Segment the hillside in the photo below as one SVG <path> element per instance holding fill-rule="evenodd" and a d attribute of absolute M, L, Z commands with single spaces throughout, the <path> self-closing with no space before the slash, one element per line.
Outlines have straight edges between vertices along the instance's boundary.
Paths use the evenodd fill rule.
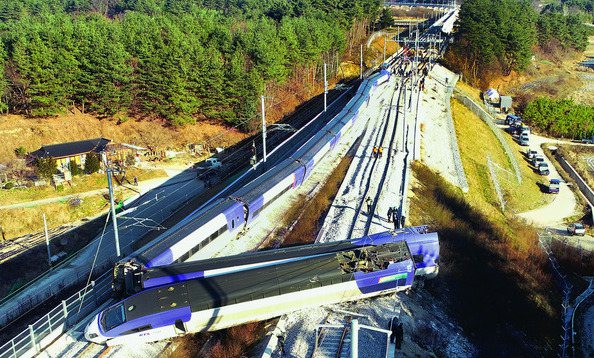
<path fill-rule="evenodd" d="M 280 87 L 289 88 L 294 81 L 311 86 L 320 81 L 324 62 L 328 63 L 329 76 L 335 78 L 340 70 L 339 65 L 345 55 L 353 54 L 372 28 L 379 9 L 379 3 L 371 0 L 354 0 L 345 5 L 330 0 L 290 2 L 230 1 L 182 1 L 144 0 L 132 1 L 54 0 L 40 3 L 34 0 L 0 1 L 0 86 L 0 109 L 5 113 L 42 117 L 64 114 L 70 111 L 91 112 L 102 118 L 130 119 L 162 119 L 173 125 L 218 120 L 248 131 L 256 125 L 259 95 L 269 95 Z"/>

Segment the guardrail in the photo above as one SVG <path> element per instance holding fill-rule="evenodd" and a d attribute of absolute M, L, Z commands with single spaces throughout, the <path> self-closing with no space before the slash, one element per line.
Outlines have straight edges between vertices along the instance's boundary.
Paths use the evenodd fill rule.
<path fill-rule="evenodd" d="M 456 90 L 454 93 L 454 97 L 461 102 L 487 124 L 502 145 L 510 163 L 516 175 L 518 183 L 522 184 L 522 177 L 519 165 L 512 149 L 507 141 L 504 137 L 501 129 L 495 125 L 495 121 L 491 115 L 481 107 L 481 106 L 465 95 Z"/>
<path fill-rule="evenodd" d="M 91 283 L 82 290 L 62 301 L 61 304 L 50 311 L 12 339 L 0 347 L 0 358 L 14 358 L 33 357 L 46 347 L 50 345 L 55 339 L 79 322 L 83 318 L 92 312 L 109 298 L 111 291 L 111 283 L 106 273 L 95 281 L 91 281 Z"/>

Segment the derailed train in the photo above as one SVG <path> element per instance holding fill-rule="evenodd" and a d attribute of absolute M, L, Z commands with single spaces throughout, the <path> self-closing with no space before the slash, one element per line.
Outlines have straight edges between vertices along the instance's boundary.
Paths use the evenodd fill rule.
<path fill-rule="evenodd" d="M 348 103 L 341 112 L 329 121 L 322 130 L 317 133 L 298 149 L 293 155 L 277 165 L 271 170 L 226 198 L 218 200 L 190 220 L 185 221 L 165 234 L 165 236 L 147 248 L 143 248 L 132 254 L 137 260 L 148 267 L 153 267 L 175 263 L 184 262 L 208 245 L 209 252 L 202 251 L 207 257 L 223 245 L 223 240 L 214 241 L 224 235 L 229 236 L 237 234 L 244 226 L 252 223 L 265 208 L 283 194 L 300 186 L 310 175 L 313 169 L 327 153 L 333 150 L 340 139 L 353 125 L 356 121 L 361 119 L 360 111 L 368 103 L 371 93 L 380 85 L 388 81 L 390 77 L 390 71 L 383 69 L 363 81 L 359 87 L 356 94 Z"/>
<path fill-rule="evenodd" d="M 416 275 L 422 274 L 433 275 L 437 273 L 439 252 L 437 233 L 428 233 L 426 227 L 409 227 L 396 232 L 379 233 L 358 239 L 293 247 L 171 265 L 160 268 L 143 268 L 130 283 L 134 286 L 139 285 L 141 291 L 128 297 L 109 307 L 95 316 L 85 329 L 85 339 L 96 343 L 110 345 L 155 341 L 195 332 L 217 330 L 244 323 L 272 318 L 298 309 L 364 298 L 410 288 Z"/>

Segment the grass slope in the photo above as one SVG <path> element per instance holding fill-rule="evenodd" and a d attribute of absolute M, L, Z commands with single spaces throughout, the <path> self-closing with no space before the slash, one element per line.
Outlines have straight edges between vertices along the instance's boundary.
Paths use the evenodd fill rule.
<path fill-rule="evenodd" d="M 505 217 L 496 210 L 484 211 L 485 202 L 476 204 L 425 166 L 416 163 L 414 167 L 415 183 L 413 189 L 411 221 L 414 225 L 430 222 L 433 230 L 439 232 L 441 245 L 440 274 L 435 280 L 428 281 L 425 287 L 433 294 L 436 300 L 444 302 L 450 313 L 469 335 L 479 350 L 481 356 L 520 356 L 524 357 L 541 356 L 553 356 L 556 352 L 560 325 L 559 304 L 552 278 L 548 271 L 546 255 L 540 250 L 535 232 L 519 221 Z"/>

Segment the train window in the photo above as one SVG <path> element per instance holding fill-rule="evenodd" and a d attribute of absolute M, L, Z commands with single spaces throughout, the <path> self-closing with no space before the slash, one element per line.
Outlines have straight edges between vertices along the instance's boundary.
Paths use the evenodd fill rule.
<path fill-rule="evenodd" d="M 234 227 L 235 229 L 235 220 L 232 220 L 232 226 L 231 224 L 233 230 Z"/>
<path fill-rule="evenodd" d="M 124 304 L 123 303 L 116 306 L 106 309 L 101 316 L 101 325 L 104 331 L 109 331 L 114 328 L 127 321 L 126 320 Z"/>
<path fill-rule="evenodd" d="M 423 263 L 424 259 L 424 254 L 416 254 L 418 255 L 413 255 L 413 259 L 415 263 Z"/>

